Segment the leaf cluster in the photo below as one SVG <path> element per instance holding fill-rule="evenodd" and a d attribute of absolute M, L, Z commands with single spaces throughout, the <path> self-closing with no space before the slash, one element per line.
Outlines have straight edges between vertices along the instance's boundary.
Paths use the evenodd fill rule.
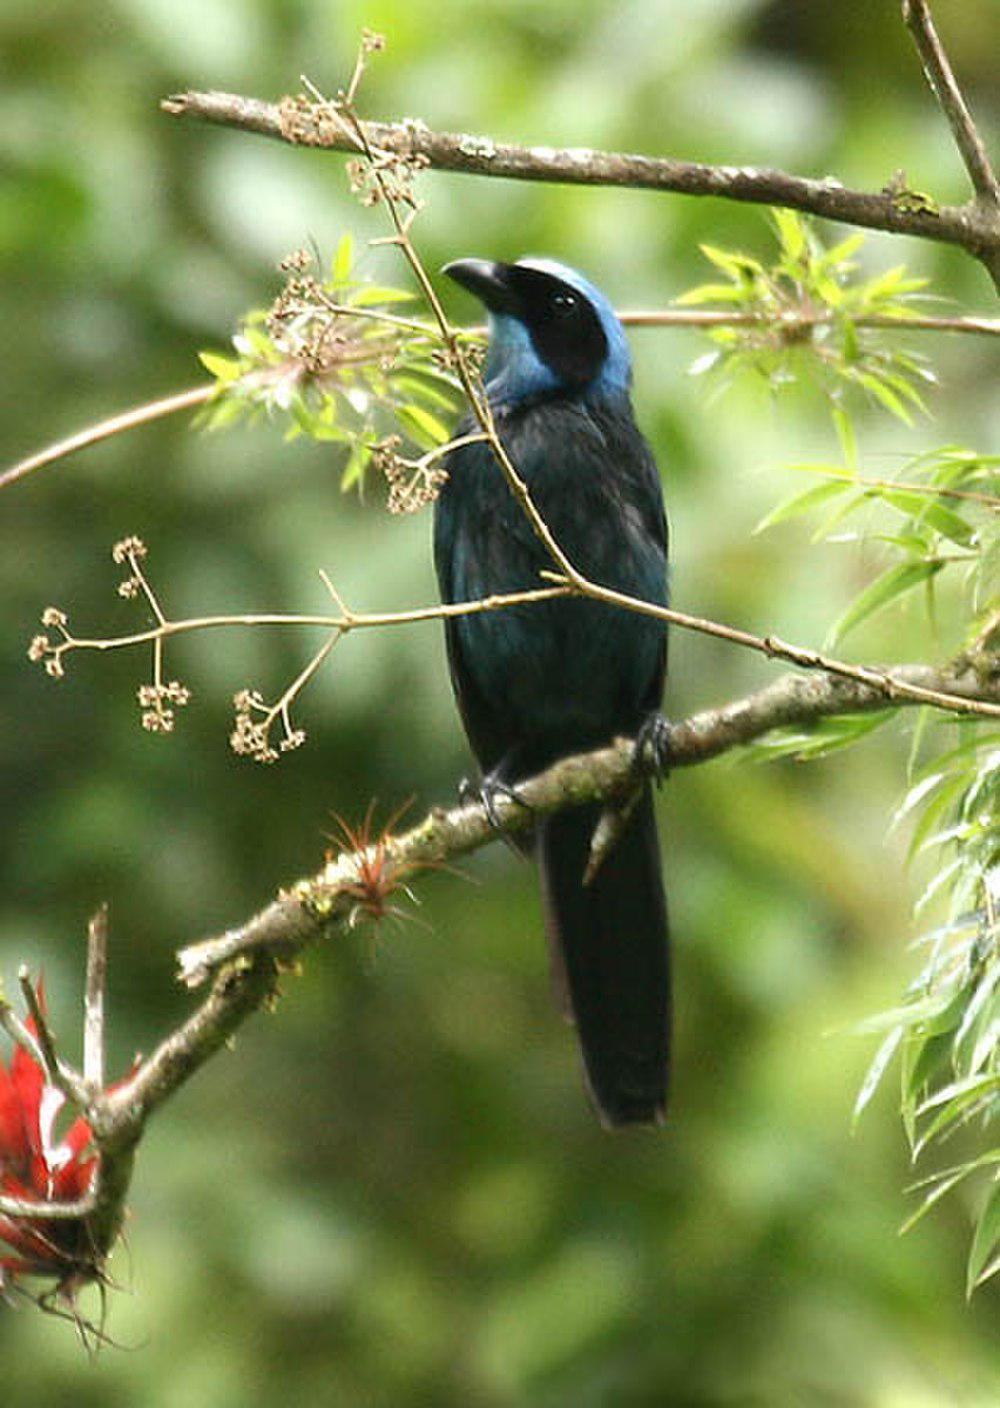
<path fill-rule="evenodd" d="M 938 857 L 934 873 L 917 906 L 922 914 L 938 894 L 948 893 L 948 917 L 916 941 L 927 957 L 900 1006 L 866 1022 L 862 1030 L 885 1033 L 857 1098 L 857 1114 L 867 1105 L 894 1057 L 900 1055 L 900 1107 L 914 1160 L 972 1128 L 976 1152 L 915 1184 L 921 1202 L 904 1226 L 911 1227 L 945 1195 L 974 1175 L 991 1174 L 977 1213 L 967 1268 L 968 1293 L 1000 1271 L 1000 1146 L 993 1143 L 1000 1106 L 1000 929 L 997 906 L 1000 889 L 1000 733 L 962 724 L 959 745 L 920 768 L 897 813 L 896 822 L 915 817 L 910 851 Z"/>
<path fill-rule="evenodd" d="M 981 454 L 964 446 L 948 445 L 919 454 L 905 461 L 897 479 L 873 479 L 861 473 L 853 426 L 844 409 L 834 411 L 843 456 L 842 463 L 797 464 L 793 469 L 819 477 L 822 481 L 781 501 L 758 525 L 757 531 L 817 512 L 821 515 L 811 541 L 871 541 L 880 544 L 890 558 L 889 564 L 839 615 L 828 631 L 827 646 L 835 645 L 850 631 L 908 592 L 922 586 L 933 610 L 935 580 L 946 569 L 959 574 L 966 592 L 974 631 L 982 615 L 990 611 L 1000 588 L 1000 456 Z"/>
<path fill-rule="evenodd" d="M 1000 625 L 1000 457 L 950 443 L 907 458 L 890 477 L 874 478 L 863 470 L 847 393 L 858 387 L 883 411 L 906 424 L 924 405 L 919 387 L 935 380 L 926 364 L 885 341 L 885 330 L 869 320 L 908 317 L 925 281 L 910 278 L 902 267 L 859 281 L 852 257 L 864 240 L 860 233 L 825 251 L 807 223 L 789 211 L 773 213 L 779 248 L 771 265 L 746 255 L 704 246 L 704 253 L 726 279 L 692 289 L 681 302 L 725 304 L 744 316 L 736 324 L 711 331 L 715 347 L 693 370 L 712 373 L 723 387 L 749 371 L 777 390 L 805 377 L 827 390 L 840 451 L 839 460 L 790 466 L 813 481 L 780 502 L 758 523 L 757 532 L 802 519 L 813 519 L 812 542 L 863 544 L 879 558 L 878 572 L 838 615 L 827 633 L 827 648 L 903 599 L 922 592 L 932 629 L 937 625 L 940 585 L 947 577 L 960 587 L 947 600 L 964 636 L 968 669 L 994 673 Z M 924 962 L 898 1006 L 863 1023 L 860 1030 L 883 1035 L 855 1103 L 859 1115 L 898 1059 L 901 1117 L 915 1162 L 955 1140 L 966 1154 L 913 1185 L 920 1202 L 904 1226 L 911 1227 L 953 1189 L 987 1185 L 978 1198 L 967 1268 L 968 1293 L 1000 1271 L 1000 1148 L 996 1137 L 1000 1092 L 1000 734 L 970 720 L 934 725 L 924 710 L 914 740 L 911 784 L 893 821 L 912 825 L 911 854 L 932 867 L 918 906 Z M 851 746 L 896 717 L 890 708 L 776 731 L 753 749 L 758 756 L 812 759 Z M 928 926 L 932 906 L 945 917 Z M 945 727 L 959 730 L 955 746 Z"/>
<path fill-rule="evenodd" d="M 324 275 L 312 271 L 322 263 L 317 256 L 300 250 L 281 263 L 286 283 L 270 308 L 249 311 L 233 339 L 234 355 L 205 350 L 199 357 L 216 381 L 216 391 L 201 417 L 206 427 L 220 428 L 265 417 L 283 421 L 286 441 L 302 436 L 345 446 L 341 475 L 341 489 L 362 488 L 377 449 L 391 432 L 425 452 L 448 442 L 447 424 L 459 403 L 449 355 L 436 328 L 398 312 L 416 295 L 361 278 L 356 271 L 352 237 L 345 233 Z"/>
<path fill-rule="evenodd" d="M 810 222 L 796 211 L 775 209 L 769 212 L 778 245 L 772 262 L 704 243 L 701 251 L 722 277 L 697 285 L 678 298 L 679 305 L 716 304 L 737 316 L 740 321 L 710 331 L 715 348 L 696 360 L 690 371 L 696 375 L 711 373 L 719 390 L 746 374 L 763 379 L 773 391 L 803 381 L 819 386 L 838 401 L 849 390 L 861 390 L 867 397 L 907 423 L 924 404 L 920 385 L 933 382 L 933 375 L 925 359 L 900 347 L 884 330 L 859 321 L 912 317 L 914 301 L 928 285 L 925 279 L 908 275 L 903 265 L 861 279 L 854 257 L 865 241 L 859 231 L 826 249 Z"/>

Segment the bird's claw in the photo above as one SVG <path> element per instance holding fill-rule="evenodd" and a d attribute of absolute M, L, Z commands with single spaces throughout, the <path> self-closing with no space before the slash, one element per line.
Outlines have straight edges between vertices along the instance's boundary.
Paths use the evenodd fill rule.
<path fill-rule="evenodd" d="M 646 717 L 636 737 L 633 756 L 635 769 L 640 773 L 652 775 L 659 784 L 669 775 L 672 759 L 672 726 L 664 715 L 658 711 L 653 711 Z"/>
<path fill-rule="evenodd" d="M 496 806 L 496 799 L 502 796 L 529 812 L 533 810 L 514 788 L 492 776 L 486 776 L 478 786 L 467 778 L 462 778 L 458 789 L 459 799 L 463 805 L 478 804 L 482 806 L 493 829 L 502 832 L 504 828 Z"/>

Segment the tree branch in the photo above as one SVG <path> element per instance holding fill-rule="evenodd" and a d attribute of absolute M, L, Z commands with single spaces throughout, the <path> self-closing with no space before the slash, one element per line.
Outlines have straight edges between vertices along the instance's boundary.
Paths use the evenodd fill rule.
<path fill-rule="evenodd" d="M 670 767 L 697 765 L 756 740 L 779 726 L 808 726 L 828 717 L 885 709 L 888 705 L 883 686 L 818 673 L 786 675 L 751 695 L 715 709 L 703 711 L 670 726 Z M 355 883 L 363 853 L 351 853 L 335 858 L 315 877 L 297 882 L 251 920 L 221 936 L 189 946 L 179 953 L 180 976 L 192 988 L 221 966 L 262 952 L 286 962 L 328 926 L 344 919 L 356 900 L 347 887 Z M 501 794 L 493 801 L 501 833 L 514 833 L 531 826 L 534 816 L 593 801 L 615 801 L 636 781 L 634 744 L 620 739 L 606 748 L 567 758 L 516 788 L 521 803 Z M 455 859 L 497 839 L 498 831 L 480 804 L 432 810 L 422 822 L 391 842 L 390 857 L 396 867 L 417 868 Z M 1000 678 L 979 679 L 966 660 L 944 670 L 917 664 L 886 667 L 876 673 L 900 691 L 893 704 L 918 704 L 922 695 L 946 694 L 973 702 L 1000 704 Z"/>
<path fill-rule="evenodd" d="M 439 170 L 518 180 L 646 189 L 788 207 L 853 225 L 959 245 L 984 263 L 996 280 L 1000 253 L 1000 222 L 995 211 L 974 202 L 960 206 L 938 206 L 932 201 L 911 201 L 895 190 L 869 192 L 851 189 L 832 177 L 817 180 L 763 167 L 719 165 L 590 149 L 515 145 L 472 134 L 434 131 L 418 120 L 391 123 L 367 121 L 361 125 L 372 147 Z M 357 152 L 357 141 L 330 105 L 290 96 L 276 104 L 231 93 L 190 91 L 164 98 L 160 108 L 171 116 L 189 116 L 292 143 L 345 152 Z"/>
<path fill-rule="evenodd" d="M 989 207 L 995 217 L 1000 204 L 1000 185 L 991 164 L 984 144 L 965 101 L 936 30 L 927 0 L 903 0 L 902 9 L 903 19 L 911 33 L 919 53 L 927 80 L 947 120 L 977 196 Z"/>

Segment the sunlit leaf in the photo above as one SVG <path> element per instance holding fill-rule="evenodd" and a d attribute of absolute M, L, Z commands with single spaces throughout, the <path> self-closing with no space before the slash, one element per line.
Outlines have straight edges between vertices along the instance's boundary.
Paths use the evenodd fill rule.
<path fill-rule="evenodd" d="M 850 631 L 901 595 L 924 582 L 941 570 L 942 563 L 934 561 L 916 561 L 902 563 L 887 569 L 856 598 L 835 622 L 828 636 L 828 643 L 832 645 L 839 641 Z"/>
<path fill-rule="evenodd" d="M 994 1254 L 1000 1244 L 1000 1182 L 994 1180 L 978 1219 L 969 1256 L 967 1271 L 967 1293 L 970 1297 L 973 1290 L 1000 1269 L 1000 1260 L 994 1260 Z"/>
<path fill-rule="evenodd" d="M 860 1087 L 853 1110 L 853 1120 L 857 1120 L 874 1095 L 904 1036 L 905 1030 L 902 1025 L 897 1025 L 890 1030 L 877 1050 Z"/>
<path fill-rule="evenodd" d="M 775 525 L 800 516 L 842 494 L 848 486 L 842 482 L 829 481 L 815 486 L 786 498 L 760 520 L 752 530 L 754 534 L 758 534 Z"/>

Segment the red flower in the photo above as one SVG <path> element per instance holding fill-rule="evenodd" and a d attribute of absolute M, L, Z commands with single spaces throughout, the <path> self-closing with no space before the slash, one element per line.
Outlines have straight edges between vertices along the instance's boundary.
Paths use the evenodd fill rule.
<path fill-rule="evenodd" d="M 91 1150 L 91 1130 L 84 1118 L 77 1118 L 59 1141 L 55 1137 L 55 1123 L 65 1099 L 61 1092 L 47 1084 L 43 1070 L 27 1051 L 17 1045 L 8 1068 L 0 1061 L 0 1195 L 37 1204 L 76 1202 L 88 1194 L 98 1162 Z M 0 1284 L 20 1274 L 56 1276 L 61 1285 L 94 1272 L 85 1219 L 35 1219 L 0 1214 L 0 1244 L 6 1243 L 14 1254 L 0 1257 Z M 36 991 L 44 1011 L 44 992 L 40 982 Z M 29 1019 L 26 1026 L 35 1035 L 35 1024 Z"/>

